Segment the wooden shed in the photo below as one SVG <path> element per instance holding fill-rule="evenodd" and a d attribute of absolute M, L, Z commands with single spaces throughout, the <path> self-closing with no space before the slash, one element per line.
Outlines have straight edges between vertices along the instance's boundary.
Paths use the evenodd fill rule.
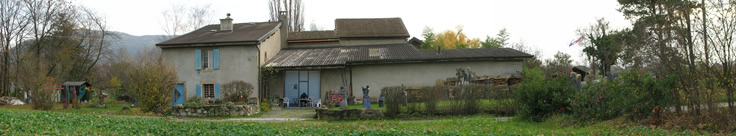
<path fill-rule="evenodd" d="M 62 101 L 63 99 L 64 101 L 67 96 L 71 96 L 76 93 L 76 97 L 68 97 L 71 98 L 76 98 L 80 100 L 81 101 L 86 101 L 90 100 L 90 90 L 91 84 L 85 81 L 67 81 L 62 84 L 61 97 Z M 66 99 L 70 100 L 71 103 L 71 99 Z"/>

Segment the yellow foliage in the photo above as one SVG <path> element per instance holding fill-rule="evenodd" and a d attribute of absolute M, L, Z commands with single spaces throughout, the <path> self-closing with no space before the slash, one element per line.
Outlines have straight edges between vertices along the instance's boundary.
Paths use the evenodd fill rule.
<path fill-rule="evenodd" d="M 456 27 L 457 31 L 450 30 L 446 30 L 442 32 L 437 35 L 437 43 L 440 44 L 442 49 L 454 49 L 458 48 L 458 45 L 467 45 L 466 48 L 479 48 L 481 45 L 481 41 L 479 38 L 475 38 L 471 39 L 464 33 L 463 32 L 463 27 L 464 26 L 460 25 Z"/>

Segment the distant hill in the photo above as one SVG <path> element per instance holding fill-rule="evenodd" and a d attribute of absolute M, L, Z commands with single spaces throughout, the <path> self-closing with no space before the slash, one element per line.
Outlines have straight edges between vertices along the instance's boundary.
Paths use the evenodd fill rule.
<path fill-rule="evenodd" d="M 166 40 L 163 35 L 150 35 L 136 36 L 132 35 L 122 32 L 115 32 L 119 37 L 120 38 L 116 41 L 112 42 L 111 48 L 113 51 L 117 51 L 118 49 L 123 48 L 132 56 L 136 56 L 137 53 L 147 48 L 151 48 L 155 47 L 155 44 L 160 42 Z"/>

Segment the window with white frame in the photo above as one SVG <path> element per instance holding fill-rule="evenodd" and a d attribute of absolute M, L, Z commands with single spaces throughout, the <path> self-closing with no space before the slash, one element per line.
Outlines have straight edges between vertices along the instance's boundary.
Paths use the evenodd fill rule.
<path fill-rule="evenodd" d="M 206 49 L 202 50 L 201 60 L 202 62 L 202 69 L 208 69 L 212 68 L 213 56 L 212 50 L 210 49 Z"/>

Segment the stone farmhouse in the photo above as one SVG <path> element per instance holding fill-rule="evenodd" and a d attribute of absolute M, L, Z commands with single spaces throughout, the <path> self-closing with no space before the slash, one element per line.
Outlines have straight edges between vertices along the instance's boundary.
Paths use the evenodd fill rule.
<path fill-rule="evenodd" d="M 350 96 L 361 97 L 361 87 L 370 86 L 369 97 L 376 98 L 380 95 L 380 89 L 387 86 L 426 86 L 435 85 L 439 79 L 454 77 L 457 68 L 470 68 L 478 75 L 517 75 L 522 69 L 523 59 L 533 58 L 530 54 L 507 48 L 461 49 L 437 50 L 421 50 L 416 48 L 416 43 L 422 43 L 416 39 L 408 40 L 410 36 L 401 18 L 379 18 L 335 19 L 335 30 L 324 31 L 287 32 L 287 20 L 282 12 L 280 21 L 248 23 L 234 23 L 230 17 L 221 20 L 220 24 L 208 25 L 178 37 L 156 44 L 162 51 L 163 59 L 176 69 L 179 82 L 174 93 L 174 105 L 184 103 L 185 99 L 193 96 L 218 99 L 221 97 L 220 86 L 226 83 L 239 80 L 252 84 L 257 89 L 251 97 L 275 99 L 288 97 L 294 106 L 301 94 L 307 94 L 310 98 L 317 99 L 326 98 L 327 91 L 338 91 L 343 86 Z M 279 71 L 271 75 L 264 75 L 259 69 L 270 68 Z"/>

